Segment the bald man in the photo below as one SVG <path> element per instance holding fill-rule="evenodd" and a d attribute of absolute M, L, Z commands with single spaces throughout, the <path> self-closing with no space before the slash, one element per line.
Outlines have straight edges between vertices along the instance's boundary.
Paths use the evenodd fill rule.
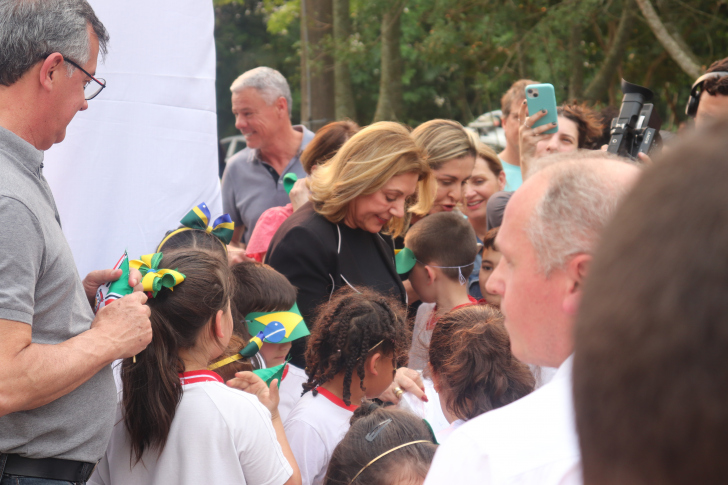
<path fill-rule="evenodd" d="M 536 163 L 529 178 L 514 194 L 506 209 L 496 244 L 503 257 L 486 284 L 489 292 L 501 295 L 501 305 L 514 356 L 526 363 L 560 369 L 550 383 L 511 405 L 487 413 L 464 424 L 438 450 L 426 480 L 425 485 L 461 483 L 564 485 L 581 483 L 580 458 L 574 422 L 571 389 L 572 334 L 575 317 L 592 254 L 603 228 L 610 219 L 618 202 L 637 179 L 640 170 L 627 161 L 602 152 L 580 151 L 546 157 Z"/>

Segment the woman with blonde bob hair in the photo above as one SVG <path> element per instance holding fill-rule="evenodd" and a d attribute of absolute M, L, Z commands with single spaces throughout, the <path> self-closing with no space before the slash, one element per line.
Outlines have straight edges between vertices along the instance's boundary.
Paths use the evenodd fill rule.
<path fill-rule="evenodd" d="M 367 287 L 406 302 L 406 293 L 395 267 L 393 238 L 406 232 L 411 215 L 427 215 L 431 205 L 434 191 L 430 168 L 423 150 L 417 146 L 407 128 L 397 123 L 379 122 L 364 128 L 347 141 L 332 159 L 321 166 L 312 174 L 310 182 L 311 200 L 287 219 L 274 236 L 265 260 L 298 288 L 297 305 L 308 325 L 314 323 L 317 306 L 328 301 L 334 291 L 347 285 L 352 288 Z M 292 364 L 304 367 L 303 354 L 305 343 L 300 339 L 291 348 Z"/>
<path fill-rule="evenodd" d="M 452 211 L 463 199 L 464 187 L 474 169 L 477 148 L 468 132 L 456 121 L 440 119 L 435 119 L 424 123 L 417 127 L 412 133 L 415 143 L 424 150 L 428 158 L 428 163 L 433 172 L 436 182 L 436 190 L 430 213 L 446 211 Z"/>

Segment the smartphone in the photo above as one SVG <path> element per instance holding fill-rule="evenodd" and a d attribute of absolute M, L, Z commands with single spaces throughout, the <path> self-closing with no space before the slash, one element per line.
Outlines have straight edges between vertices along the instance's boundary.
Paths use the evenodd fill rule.
<path fill-rule="evenodd" d="M 552 84 L 545 83 L 543 84 L 535 84 L 526 86 L 525 91 L 529 116 L 536 114 L 539 110 L 547 110 L 546 115 L 534 123 L 531 128 L 535 128 L 547 124 L 557 122 L 557 108 L 554 88 Z M 556 133 L 558 129 L 558 125 L 556 125 L 543 133 L 548 134 Z"/>

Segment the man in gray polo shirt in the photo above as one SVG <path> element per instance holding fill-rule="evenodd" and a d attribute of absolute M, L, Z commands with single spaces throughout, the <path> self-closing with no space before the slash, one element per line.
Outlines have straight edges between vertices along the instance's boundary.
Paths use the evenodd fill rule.
<path fill-rule="evenodd" d="M 300 179 L 306 176 L 300 162 L 300 155 L 314 136 L 313 132 L 301 125 L 292 126 L 290 121 L 292 102 L 289 85 L 284 77 L 276 70 L 266 67 L 259 67 L 243 73 L 231 84 L 232 98 L 232 110 L 236 120 L 236 126 L 246 138 L 247 147 L 228 161 L 222 181 L 223 208 L 231 217 L 235 225 L 232 244 L 239 247 L 245 247 L 260 215 L 269 208 L 286 205 L 290 200 L 283 187 L 283 176 L 288 173 L 295 173 Z"/>
<path fill-rule="evenodd" d="M 105 450 L 115 421 L 116 391 L 110 365 L 113 360 L 138 354 L 151 342 L 151 327 L 145 293 L 135 292 L 93 314 L 90 302 L 98 285 L 121 276 L 119 270 L 94 271 L 82 283 L 61 226 L 53 195 L 42 173 L 43 151 L 64 139 L 66 127 L 77 112 L 88 108 L 87 100 L 99 93 L 105 83 L 95 77 L 99 49 L 105 53 L 108 35 L 86 0 L 0 0 L 0 201 L 0 478 L 0 484 L 84 482 Z M 130 284 L 137 285 L 139 272 L 130 276 Z"/>

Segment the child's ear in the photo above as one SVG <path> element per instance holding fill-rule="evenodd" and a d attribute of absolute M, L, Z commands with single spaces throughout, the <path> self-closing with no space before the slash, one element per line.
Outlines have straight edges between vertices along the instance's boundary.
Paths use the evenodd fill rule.
<path fill-rule="evenodd" d="M 381 359 L 381 353 L 374 353 L 365 363 L 365 370 L 370 374 L 374 376 L 378 376 L 378 365 Z"/>
<path fill-rule="evenodd" d="M 224 338 L 223 323 L 223 318 L 224 312 L 219 309 L 214 318 L 212 327 L 213 333 L 218 339 Z"/>
<path fill-rule="evenodd" d="M 436 273 L 434 269 L 428 265 L 425 265 L 425 269 L 428 275 L 428 284 L 433 284 L 436 278 Z"/>

